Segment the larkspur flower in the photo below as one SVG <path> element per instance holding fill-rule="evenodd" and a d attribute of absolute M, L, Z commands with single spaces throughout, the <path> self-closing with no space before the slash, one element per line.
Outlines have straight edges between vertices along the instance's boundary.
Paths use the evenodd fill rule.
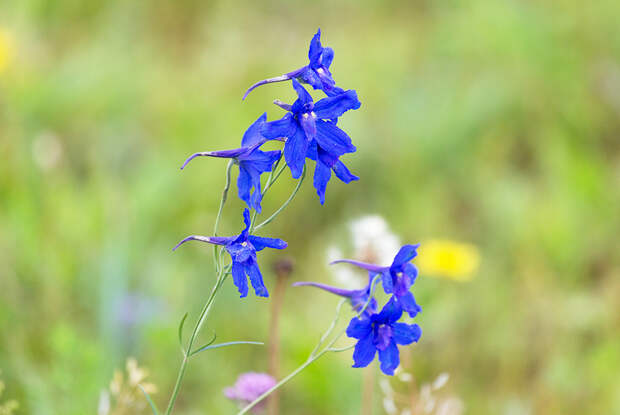
<path fill-rule="evenodd" d="M 421 328 L 416 324 L 397 323 L 403 312 L 393 296 L 378 314 L 374 314 L 367 318 L 353 318 L 346 330 L 347 337 L 358 339 L 353 355 L 354 363 L 353 367 L 367 367 L 378 352 L 381 371 L 388 375 L 393 375 L 395 370 L 400 364 L 398 345 L 407 345 L 418 341 L 421 335 Z"/>
<path fill-rule="evenodd" d="M 413 318 L 422 308 L 416 303 L 413 295 L 409 290 L 413 284 L 418 274 L 417 268 L 409 262 L 417 255 L 417 249 L 420 244 L 415 245 L 405 245 L 399 250 L 390 266 L 383 266 L 345 259 L 332 262 L 332 264 L 339 263 L 349 263 L 369 271 L 370 275 L 381 274 L 384 291 L 389 294 L 393 294 L 393 297 L 397 304 Z"/>
<path fill-rule="evenodd" d="M 175 250 L 184 243 L 191 240 L 195 240 L 224 246 L 227 251 L 230 255 L 232 260 L 232 273 L 233 281 L 238 289 L 241 298 L 246 297 L 248 293 L 247 275 L 257 296 L 268 297 L 269 295 L 263 281 L 262 275 L 258 266 L 257 261 L 256 252 L 260 251 L 267 247 L 278 249 L 283 249 L 287 247 L 287 243 L 281 239 L 255 236 L 249 234 L 249 229 L 251 222 L 249 209 L 245 208 L 243 213 L 245 228 L 238 236 L 224 237 L 212 237 L 193 235 L 185 238 L 176 245 L 173 250 Z"/>
<path fill-rule="evenodd" d="M 250 92 L 259 86 L 270 83 L 286 81 L 292 79 L 296 79 L 300 82 L 309 84 L 316 90 L 323 90 L 328 96 L 337 95 L 343 92 L 342 88 L 336 87 L 335 82 L 329 69 L 334 57 L 334 52 L 332 48 L 322 46 L 320 40 L 321 32 L 320 28 L 311 40 L 308 54 L 309 64 L 305 66 L 280 76 L 259 81 L 250 87 L 243 96 L 244 100 Z"/>
<path fill-rule="evenodd" d="M 369 304 L 361 315 L 367 317 L 377 312 L 377 302 L 375 298 L 370 298 L 373 278 L 369 278 L 368 285 L 361 289 L 354 290 L 335 287 L 320 283 L 312 282 L 297 282 L 292 285 L 295 286 L 312 286 L 326 291 L 339 296 L 347 298 L 351 304 L 352 308 L 357 312 L 361 311 L 364 306 L 367 302 Z"/>
<path fill-rule="evenodd" d="M 227 158 L 232 158 L 239 167 L 239 174 L 237 184 L 239 197 L 250 207 L 261 213 L 261 200 L 262 198 L 260 177 L 262 173 L 271 171 L 275 162 L 281 157 L 281 150 L 267 151 L 262 151 L 258 148 L 268 140 L 260 134 L 260 132 L 267 119 L 266 113 L 264 113 L 247 129 L 243 136 L 240 148 L 229 150 L 205 152 L 196 153 L 190 156 L 184 163 L 181 168 L 182 170 L 193 159 L 200 156 Z"/>
<path fill-rule="evenodd" d="M 346 184 L 357 179 L 338 158 L 344 154 L 356 152 L 356 148 L 352 143 L 350 137 L 336 125 L 336 120 L 345 112 L 352 109 L 358 109 L 361 105 L 354 90 L 345 91 L 338 95 L 321 99 L 314 104 L 312 97 L 298 81 L 292 80 L 293 86 L 299 98 L 292 105 L 286 104 L 276 100 L 274 103 L 289 112 L 281 119 L 265 123 L 261 131 L 262 135 L 267 139 L 286 138 L 284 150 L 284 157 L 291 171 L 293 178 L 299 178 L 302 174 L 306 157 L 316 161 L 314 177 L 314 184 L 322 204 L 324 203 L 326 186 L 331 177 L 332 169 L 337 177 Z"/>
<path fill-rule="evenodd" d="M 239 376 L 234 386 L 225 389 L 224 394 L 227 398 L 237 402 L 242 406 L 244 406 L 252 402 L 264 393 L 277 384 L 276 380 L 271 376 L 265 373 L 247 372 Z M 252 410 L 253 413 L 257 413 L 263 410 L 266 406 L 267 400 L 263 400 L 256 405 Z"/>

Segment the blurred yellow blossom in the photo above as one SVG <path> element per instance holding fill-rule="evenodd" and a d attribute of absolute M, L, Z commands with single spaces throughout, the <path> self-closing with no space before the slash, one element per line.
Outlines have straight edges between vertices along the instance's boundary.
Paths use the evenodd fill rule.
<path fill-rule="evenodd" d="M 12 53 L 12 40 L 10 35 L 5 31 L 0 28 L 0 73 L 8 66 Z"/>
<path fill-rule="evenodd" d="M 128 358 L 126 364 L 127 380 L 122 371 L 116 370 L 114 374 L 108 390 L 103 390 L 100 397 L 98 415 L 125 415 L 148 414 L 150 410 L 146 399 L 144 393 L 152 394 L 158 391 L 155 385 L 144 381 L 148 375 L 148 370 L 138 367 L 137 361 L 133 358 Z"/>
<path fill-rule="evenodd" d="M 4 392 L 5 386 L 4 382 L 0 379 L 0 415 L 12 415 L 17 408 L 19 407 L 19 405 L 15 400 L 11 400 L 4 402 L 1 401 L 3 392 Z M 1 375 L 1 370 L 0 373 Z"/>
<path fill-rule="evenodd" d="M 418 251 L 419 255 L 416 261 L 421 273 L 425 275 L 443 277 L 461 281 L 470 280 L 478 268 L 480 261 L 480 255 L 477 247 L 473 245 L 447 240 L 430 240 L 422 243 Z"/>

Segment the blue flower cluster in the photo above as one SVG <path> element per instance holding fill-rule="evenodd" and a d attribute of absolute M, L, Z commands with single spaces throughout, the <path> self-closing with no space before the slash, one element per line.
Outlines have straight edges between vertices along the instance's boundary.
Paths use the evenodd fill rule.
<path fill-rule="evenodd" d="M 306 167 L 306 158 L 315 162 L 313 183 L 322 205 L 325 200 L 326 188 L 333 172 L 344 184 L 358 179 L 341 161 L 340 156 L 357 151 L 349 136 L 337 125 L 339 117 L 348 111 L 361 107 L 355 90 L 345 90 L 337 86 L 329 69 L 334 57 L 333 49 L 321 46 L 320 29 L 311 40 L 308 54 L 309 64 L 280 76 L 259 81 L 247 90 L 243 99 L 255 88 L 268 83 L 290 81 L 298 98 L 291 105 L 275 99 L 274 103 L 287 112 L 278 120 L 268 121 L 265 112 L 244 133 L 240 147 L 236 149 L 195 153 L 186 160 L 181 169 L 196 157 L 205 156 L 231 159 L 239 168 L 238 195 L 248 206 L 243 213 L 245 227 L 239 235 L 227 237 L 192 235 L 182 240 L 174 249 L 187 241 L 194 240 L 223 246 L 232 258 L 231 271 L 233 280 L 242 298 L 248 295 L 248 278 L 257 296 L 269 296 L 258 265 L 256 253 L 266 248 L 284 249 L 288 246 L 283 240 L 249 235 L 252 228 L 249 208 L 261 213 L 261 174 L 272 171 L 283 156 L 294 179 L 300 179 Z M 421 311 L 410 291 L 418 270 L 410 262 L 417 254 L 417 245 L 404 245 L 388 267 L 348 260 L 335 261 L 349 263 L 367 270 L 370 276 L 367 286 L 359 290 L 346 290 L 310 282 L 296 284 L 315 286 L 349 299 L 353 308 L 359 314 L 349 322 L 347 336 L 358 339 L 353 356 L 356 367 L 366 367 L 378 353 L 383 373 L 392 375 L 399 364 L 399 353 L 397 345 L 406 345 L 418 341 L 422 333 L 418 325 L 398 322 L 405 311 L 411 318 Z M 390 299 L 379 312 L 372 285 L 379 275 L 384 292 L 391 295 Z M 284 142 L 284 150 L 264 151 L 260 148 L 268 141 Z M 303 84 L 308 84 L 315 90 L 321 91 L 327 96 L 315 102 Z"/>
<path fill-rule="evenodd" d="M 365 367 L 372 362 L 378 353 L 381 369 L 385 374 L 393 375 L 400 362 L 398 349 L 397 345 L 407 345 L 418 341 L 421 335 L 421 328 L 416 324 L 409 324 L 398 322 L 405 311 L 412 319 L 421 311 L 421 307 L 417 304 L 410 290 L 418 274 L 418 270 L 410 261 L 416 257 L 418 245 L 405 245 L 397 253 L 391 265 L 383 266 L 351 260 L 339 260 L 332 263 L 349 263 L 369 272 L 369 280 L 367 286 L 359 290 L 347 290 L 311 282 L 301 282 L 294 285 L 308 285 L 317 287 L 337 295 L 348 298 L 354 310 L 358 311 L 358 317 L 354 317 L 350 322 L 346 332 L 348 336 L 358 340 L 353 354 L 354 362 L 354 367 Z M 372 296 L 374 280 L 380 280 L 386 294 L 391 294 L 390 299 L 379 313 L 376 299 Z"/>
<path fill-rule="evenodd" d="M 277 78 L 273 78 L 258 82 L 247 91 L 243 98 L 254 88 L 263 84 L 290 80 L 298 98 L 291 106 L 276 99 L 275 104 L 288 112 L 281 119 L 268 122 L 265 112 L 245 131 L 239 148 L 228 150 L 200 152 L 192 155 L 181 165 L 183 170 L 193 158 L 203 156 L 231 159 L 239 168 L 237 184 L 239 198 L 247 204 L 248 208 L 260 213 L 262 197 L 261 188 L 261 174 L 272 171 L 283 155 L 294 179 L 300 179 L 305 168 L 306 158 L 315 161 L 314 184 L 322 205 L 325 200 L 325 192 L 332 172 L 346 184 L 357 179 L 339 159 L 343 154 L 356 152 L 356 148 L 347 134 L 337 126 L 338 118 L 348 110 L 358 109 L 361 105 L 354 90 L 344 90 L 336 86 L 329 69 L 334 56 L 332 48 L 321 47 L 320 29 L 312 39 L 308 53 L 310 64 Z M 242 297 L 248 294 L 247 274 L 257 296 L 267 297 L 268 293 L 256 260 L 256 252 L 268 247 L 282 250 L 288 245 L 283 240 L 249 235 L 251 224 L 249 209 L 244 210 L 245 229 L 237 236 L 225 237 L 192 235 L 182 240 L 174 249 L 191 239 L 223 246 L 231 256 L 233 281 Z M 314 89 L 323 91 L 328 96 L 316 102 L 300 82 L 310 84 Z M 261 146 L 271 140 L 284 142 L 284 150 L 262 151 Z"/>

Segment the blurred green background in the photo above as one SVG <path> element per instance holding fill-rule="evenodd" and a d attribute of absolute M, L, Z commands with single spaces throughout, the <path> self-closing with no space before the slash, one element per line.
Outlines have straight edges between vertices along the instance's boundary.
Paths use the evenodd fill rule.
<path fill-rule="evenodd" d="M 411 354 L 412 372 L 419 383 L 431 381 L 441 372 L 451 373 L 450 388 L 471 414 L 620 413 L 620 60 L 619 2 L 604 0 L 588 3 L 568 1 L 317 1 L 312 2 L 11 0 L 0 3 L 0 362 L 6 386 L 5 396 L 19 401 L 22 414 L 96 414 L 99 394 L 128 356 L 135 356 L 160 390 L 153 397 L 162 407 L 169 395 L 181 358 L 176 339 L 176 324 L 187 310 L 192 324 L 213 283 L 211 248 L 193 244 L 172 254 L 171 247 L 186 234 L 211 232 L 223 183 L 225 160 L 197 160 L 181 173 L 178 166 L 192 152 L 235 147 L 248 125 L 267 109 L 270 120 L 283 115 L 272 99 L 294 100 L 290 84 L 260 87 L 242 104 L 241 95 L 252 82 L 305 65 L 309 39 L 320 26 L 324 44 L 335 48 L 334 76 L 340 87 L 357 89 L 362 109 L 345 114 L 340 122 L 359 149 L 344 161 L 362 179 L 347 186 L 333 178 L 322 208 L 309 180 L 293 203 L 265 233 L 289 241 L 286 254 L 297 261 L 292 279 L 334 283 L 324 262 L 328 243 L 347 247 L 347 221 L 365 214 L 382 214 L 404 242 L 416 242 L 438 237 L 473 243 L 481 250 L 481 267 L 470 282 L 420 277 L 413 289 L 424 311 L 416 320 L 425 331 L 419 344 L 402 352 Z M 352 368 L 349 352 L 322 358 L 282 391 L 282 414 L 359 414 L 362 372 Z M 265 347 L 241 346 L 202 354 L 190 364 L 176 414 L 233 413 L 235 407 L 220 394 L 242 372 L 267 370 Z M 285 374 L 303 361 L 331 320 L 337 299 L 321 292 L 298 288 L 287 290 L 282 319 L 282 369 Z M 204 338 L 215 330 L 220 341 L 267 339 L 270 301 L 250 296 L 242 302 L 229 282 L 217 302 Z M 240 230 L 242 204 L 233 199 L 225 213 L 222 232 L 232 235 Z M 266 213 L 274 210 L 294 186 L 288 173 L 263 203 Z M 272 263 L 284 253 L 266 251 L 260 259 L 268 287 L 273 287 Z M 375 414 L 383 413 L 377 390 Z"/>

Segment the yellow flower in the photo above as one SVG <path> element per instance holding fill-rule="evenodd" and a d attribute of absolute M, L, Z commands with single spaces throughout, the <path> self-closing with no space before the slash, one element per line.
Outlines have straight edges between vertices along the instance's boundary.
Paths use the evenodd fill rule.
<path fill-rule="evenodd" d="M 7 67 L 11 57 L 12 53 L 12 45 L 11 38 L 8 33 L 0 29 L 0 74 Z"/>
<path fill-rule="evenodd" d="M 431 240 L 422 243 L 418 251 L 419 255 L 416 262 L 419 267 L 421 274 L 425 275 L 443 277 L 461 281 L 470 280 L 478 268 L 480 260 L 480 255 L 476 246 L 469 244 L 446 240 Z"/>

